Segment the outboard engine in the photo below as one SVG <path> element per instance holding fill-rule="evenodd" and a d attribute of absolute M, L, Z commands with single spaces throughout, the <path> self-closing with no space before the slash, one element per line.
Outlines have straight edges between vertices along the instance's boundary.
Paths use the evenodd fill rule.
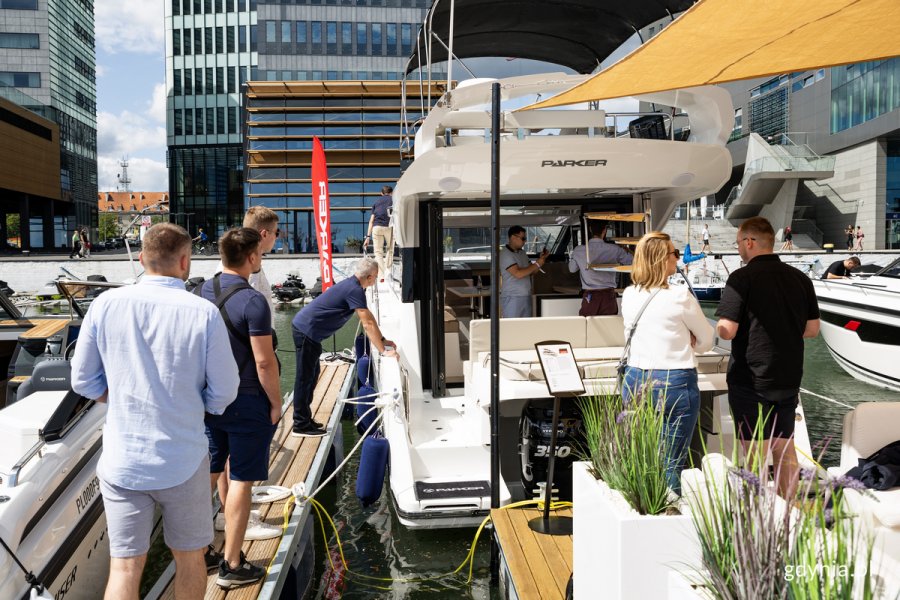
<path fill-rule="evenodd" d="M 520 422 L 520 442 L 521 476 L 527 499 L 533 497 L 539 490 L 538 484 L 547 481 L 548 466 L 553 417 L 553 399 L 533 399 L 526 404 Z M 576 402 L 561 402 L 556 445 L 556 459 L 554 469 L 554 487 L 560 491 L 556 497 L 568 501 L 572 499 L 572 464 L 576 459 L 584 443 L 585 437 L 581 411 Z"/>

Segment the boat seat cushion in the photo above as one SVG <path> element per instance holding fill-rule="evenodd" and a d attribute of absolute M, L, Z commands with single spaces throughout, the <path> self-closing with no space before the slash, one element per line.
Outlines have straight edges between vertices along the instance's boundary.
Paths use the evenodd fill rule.
<path fill-rule="evenodd" d="M 623 318 L 617 314 L 613 316 L 599 316 L 586 318 L 586 347 L 594 347 L 613 346 L 624 347 L 625 343 L 624 328 Z"/>
<path fill-rule="evenodd" d="M 571 343 L 573 348 L 584 348 L 586 344 L 585 317 L 569 317 L 519 318 L 508 318 L 500 319 L 500 350 L 518 350 L 533 349 L 535 343 L 550 340 L 559 340 Z M 470 360 L 475 361 L 481 352 L 490 351 L 490 319 L 478 319 L 470 321 Z"/>
<path fill-rule="evenodd" d="M 900 402 L 866 402 L 858 405 L 854 410 L 847 413 L 844 418 L 841 453 L 841 471 L 845 472 L 852 468 L 857 466 L 859 459 L 868 457 L 887 445 L 900 439 Z"/>

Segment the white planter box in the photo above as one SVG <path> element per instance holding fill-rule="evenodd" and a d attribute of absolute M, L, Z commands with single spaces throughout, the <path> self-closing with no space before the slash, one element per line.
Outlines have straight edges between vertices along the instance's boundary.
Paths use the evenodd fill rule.
<path fill-rule="evenodd" d="M 684 573 L 675 570 L 669 571 L 667 600 L 708 600 L 712 597 L 701 589 L 696 588 L 692 585 L 692 581 L 698 580 L 699 574 L 695 571 Z"/>
<path fill-rule="evenodd" d="M 573 510 L 574 522 L 573 541 L 574 591 L 576 600 L 589 600 L 597 598 L 601 590 L 603 597 L 612 599 L 663 600 L 667 598 L 669 571 L 697 570 L 700 565 L 700 548 L 690 516 L 642 516 L 632 509 L 618 491 L 612 490 L 603 482 L 595 479 L 588 471 L 588 462 L 576 462 L 573 466 Z"/>

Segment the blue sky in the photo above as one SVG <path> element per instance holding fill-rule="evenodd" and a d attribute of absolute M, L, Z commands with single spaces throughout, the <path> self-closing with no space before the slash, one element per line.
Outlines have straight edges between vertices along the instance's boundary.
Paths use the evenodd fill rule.
<path fill-rule="evenodd" d="M 165 40 L 163 0 L 95 0 L 95 20 L 97 47 L 98 157 L 98 191 L 115 191 L 120 158 L 127 156 L 129 160 L 129 175 L 132 181 L 131 189 L 137 191 L 165 191 L 168 187 L 165 160 L 166 143 L 165 130 Z"/>

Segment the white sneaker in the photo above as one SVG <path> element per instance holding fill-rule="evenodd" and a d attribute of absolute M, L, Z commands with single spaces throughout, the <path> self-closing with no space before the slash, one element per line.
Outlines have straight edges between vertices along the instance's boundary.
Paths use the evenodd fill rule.
<path fill-rule="evenodd" d="M 282 528 L 278 526 L 268 524 L 256 518 L 255 520 L 251 515 L 244 537 L 245 540 L 265 540 L 279 537 L 282 532 Z"/>
<path fill-rule="evenodd" d="M 216 531 L 225 531 L 225 517 L 224 513 L 220 511 L 215 516 L 214 523 L 214 527 Z M 260 523 L 260 514 L 258 510 L 254 509 L 250 511 L 250 515 L 249 519 L 251 523 L 255 521 Z"/>

